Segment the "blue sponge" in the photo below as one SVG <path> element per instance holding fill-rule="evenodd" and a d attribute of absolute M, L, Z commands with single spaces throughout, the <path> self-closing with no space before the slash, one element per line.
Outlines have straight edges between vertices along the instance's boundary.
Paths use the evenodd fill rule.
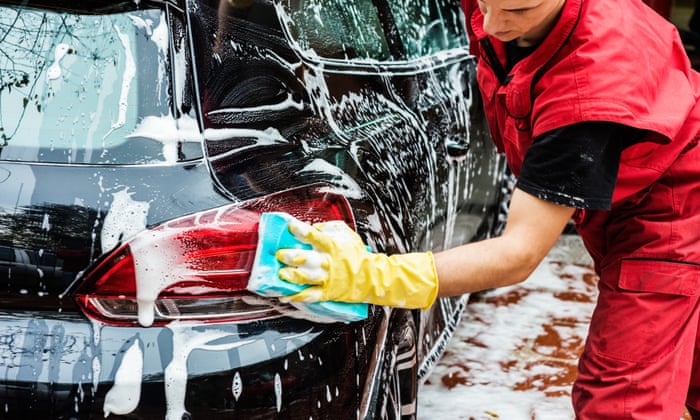
<path fill-rule="evenodd" d="M 275 212 L 268 212 L 261 215 L 258 231 L 258 245 L 247 289 L 259 295 L 271 297 L 279 297 L 292 295 L 310 286 L 291 283 L 279 278 L 278 271 L 283 265 L 274 255 L 279 248 L 312 249 L 311 245 L 301 242 L 289 232 L 288 223 L 293 217 L 285 213 Z M 323 322 L 350 322 L 365 319 L 368 315 L 368 304 L 327 301 L 306 303 L 291 302 L 292 305 L 309 314 L 311 319 Z"/>

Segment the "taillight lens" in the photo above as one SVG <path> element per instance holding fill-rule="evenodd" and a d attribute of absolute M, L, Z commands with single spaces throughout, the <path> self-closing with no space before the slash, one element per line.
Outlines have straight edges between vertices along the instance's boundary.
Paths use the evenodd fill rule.
<path fill-rule="evenodd" d="M 283 211 L 311 223 L 333 220 L 342 220 L 354 227 L 354 221 L 349 204 L 343 196 L 326 191 L 321 185 L 288 190 L 261 198 L 205 211 L 176 219 L 140 233 L 119 247 L 85 275 L 74 295 L 78 304 L 89 317 L 111 325 L 160 325 L 175 320 L 199 320 L 203 322 L 239 322 L 281 316 L 280 309 L 283 305 L 273 298 L 262 298 L 247 291 L 246 288 L 256 251 L 260 213 L 271 211 Z M 285 310 L 292 310 L 285 305 Z"/>

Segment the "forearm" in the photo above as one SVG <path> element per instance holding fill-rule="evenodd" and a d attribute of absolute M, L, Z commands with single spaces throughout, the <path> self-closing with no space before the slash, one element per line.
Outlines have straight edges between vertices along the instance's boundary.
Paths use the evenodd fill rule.
<path fill-rule="evenodd" d="M 512 197 L 507 224 L 502 236 L 467 244 L 434 254 L 438 283 L 438 297 L 451 296 L 474 292 L 497 287 L 512 285 L 525 280 L 532 272 L 552 248 L 573 213 L 574 209 L 547 202 L 516 189 Z"/>
<path fill-rule="evenodd" d="M 464 245 L 434 254 L 436 269 L 438 277 L 438 295 L 442 297 L 459 295 L 488 289 L 516 284 L 526 279 L 542 260 L 542 256 L 517 246 L 504 237 L 498 237 Z"/>

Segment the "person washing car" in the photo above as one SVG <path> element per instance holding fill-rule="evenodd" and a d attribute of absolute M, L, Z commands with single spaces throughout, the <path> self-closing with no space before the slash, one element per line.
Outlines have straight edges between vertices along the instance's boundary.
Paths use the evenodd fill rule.
<path fill-rule="evenodd" d="M 295 220 L 288 227 L 297 238 L 313 245 L 314 250 L 279 249 L 276 256 L 285 266 L 278 272 L 281 279 L 312 286 L 287 298 L 296 301 L 334 300 L 409 308 L 428 308 L 438 296 L 451 296 L 515 284 L 526 279 L 546 256 L 572 216 L 600 276 L 598 299 L 572 394 L 577 419 L 631 418 L 678 419 L 685 404 L 695 420 L 700 418 L 700 154 L 698 143 L 700 127 L 700 75 L 692 70 L 675 27 L 639 0 L 478 0 L 462 0 L 472 48 L 479 58 L 477 75 L 492 136 L 518 180 L 510 204 L 508 222 L 502 235 L 442 251 L 388 255 L 368 252 L 360 237 L 340 222 L 312 226 Z"/>

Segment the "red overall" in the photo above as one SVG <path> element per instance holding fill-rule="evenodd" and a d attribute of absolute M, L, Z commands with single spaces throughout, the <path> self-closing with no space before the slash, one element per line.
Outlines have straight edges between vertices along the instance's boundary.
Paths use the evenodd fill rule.
<path fill-rule="evenodd" d="M 541 45 L 506 74 L 504 44 L 483 32 L 483 18 L 474 0 L 463 0 L 473 52 L 479 56 L 477 76 L 494 143 L 505 153 L 512 171 L 518 175 L 525 153 L 534 138 L 553 129 L 585 121 L 610 121 L 650 131 L 643 141 L 623 150 L 611 211 L 576 211 L 575 222 L 600 275 L 599 296 L 573 391 L 574 408 L 578 419 L 679 419 L 684 403 L 700 409 L 700 341 L 698 333 L 700 310 L 700 151 L 697 145 L 700 128 L 700 75 L 692 70 L 675 27 L 638 0 L 566 0 L 561 17 Z"/>

